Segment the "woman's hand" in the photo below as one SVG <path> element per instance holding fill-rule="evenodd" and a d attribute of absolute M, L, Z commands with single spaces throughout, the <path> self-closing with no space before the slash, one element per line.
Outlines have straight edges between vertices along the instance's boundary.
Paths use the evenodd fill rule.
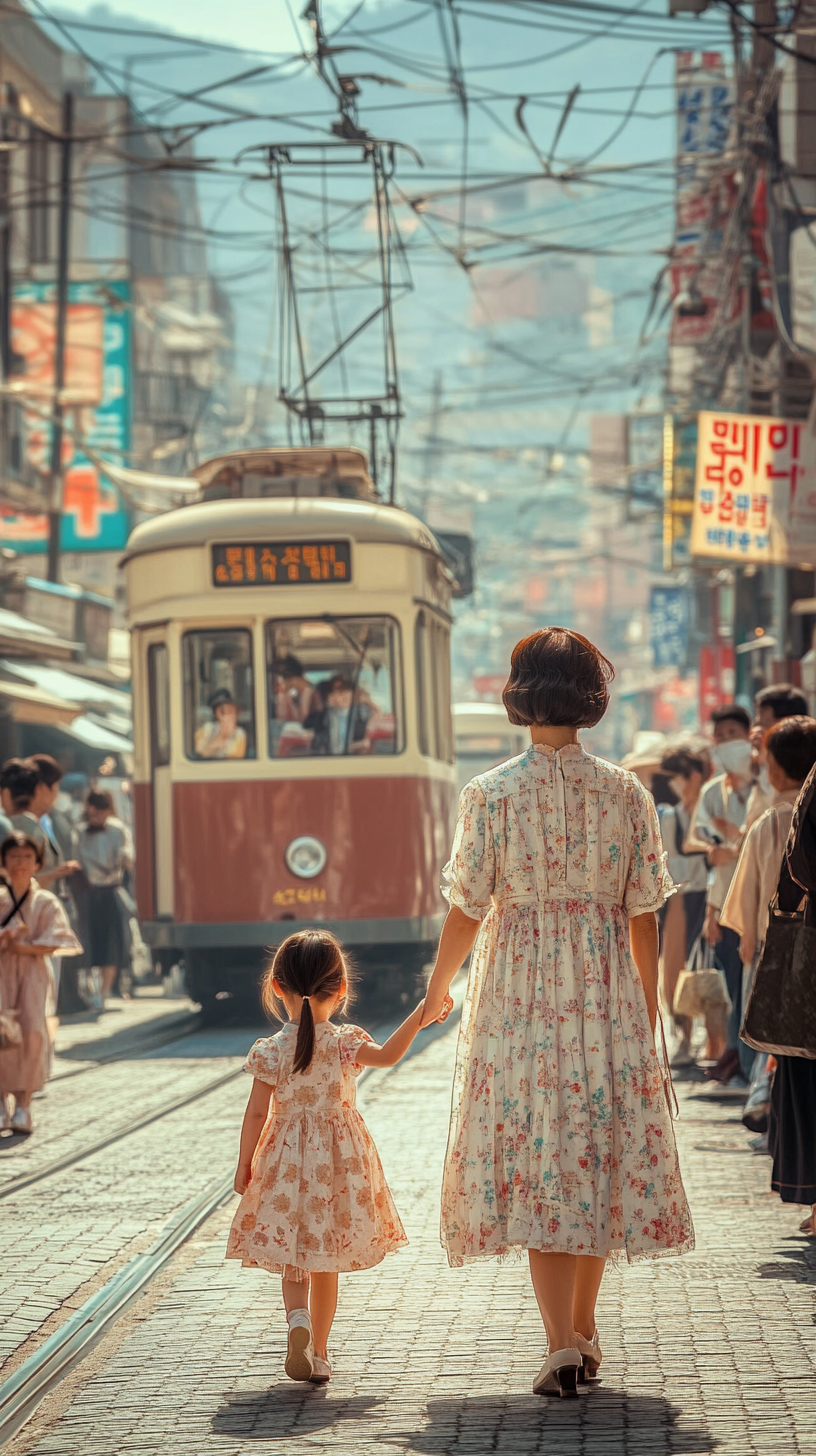
<path fill-rule="evenodd" d="M 239 1163 L 234 1180 L 234 1190 L 236 1194 L 243 1195 L 248 1187 L 251 1180 L 251 1164 L 247 1164 Z"/>
<path fill-rule="evenodd" d="M 432 1024 L 445 1021 L 453 1008 L 453 999 L 447 991 L 438 990 L 434 992 L 429 986 L 429 991 L 425 996 L 420 1023 L 420 1028 L 425 1028 Z"/>

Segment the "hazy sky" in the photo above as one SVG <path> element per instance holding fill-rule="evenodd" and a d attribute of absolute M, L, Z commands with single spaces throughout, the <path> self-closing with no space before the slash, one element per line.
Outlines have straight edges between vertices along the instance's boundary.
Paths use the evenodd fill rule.
<path fill-rule="evenodd" d="M 170 6 L 166 0 L 119 0 L 115 3 L 103 6 L 92 0 L 70 0 L 70 9 L 76 13 L 87 13 L 93 10 L 98 20 L 104 11 L 173 29 L 186 34 L 272 51 L 292 51 L 295 40 L 295 25 L 287 10 L 286 0 L 240 0 L 229 5 L 222 0 L 173 0 Z M 294 0 L 290 7 L 293 16 L 304 8 L 300 0 Z"/>

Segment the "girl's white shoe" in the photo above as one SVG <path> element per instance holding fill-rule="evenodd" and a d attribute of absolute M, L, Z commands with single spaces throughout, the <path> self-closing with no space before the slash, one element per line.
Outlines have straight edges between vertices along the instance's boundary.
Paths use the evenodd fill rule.
<path fill-rule="evenodd" d="M 315 1355 L 313 1359 L 313 1373 L 311 1377 L 312 1383 L 326 1383 L 330 1381 L 332 1373 L 331 1366 L 329 1361 Z"/>
<path fill-rule="evenodd" d="M 552 1353 L 546 1359 L 533 1383 L 533 1393 L 540 1395 L 555 1395 L 560 1397 L 577 1398 L 577 1384 L 578 1374 L 582 1367 L 582 1355 L 577 1347 L 569 1347 Z"/>
<path fill-rule="evenodd" d="M 582 1356 L 582 1366 L 578 1376 L 579 1383 L 583 1383 L 597 1379 L 598 1369 L 602 1359 L 602 1353 L 599 1340 L 599 1334 L 596 1327 L 591 1341 L 576 1332 L 574 1336 L 574 1341 Z"/>
<path fill-rule="evenodd" d="M 310 1381 L 314 1373 L 315 1362 L 311 1320 L 308 1309 L 302 1308 L 291 1312 L 288 1317 L 288 1344 L 285 1368 L 286 1375 L 296 1381 Z"/>

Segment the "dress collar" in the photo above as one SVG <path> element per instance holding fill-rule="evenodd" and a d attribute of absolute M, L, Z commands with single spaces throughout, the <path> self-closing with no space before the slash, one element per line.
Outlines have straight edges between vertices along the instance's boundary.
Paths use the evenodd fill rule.
<path fill-rule="evenodd" d="M 531 743 L 528 753 L 536 755 L 541 755 L 549 759 L 562 758 L 581 760 L 585 755 L 585 751 L 580 743 L 569 743 L 558 749 L 544 743 Z"/>

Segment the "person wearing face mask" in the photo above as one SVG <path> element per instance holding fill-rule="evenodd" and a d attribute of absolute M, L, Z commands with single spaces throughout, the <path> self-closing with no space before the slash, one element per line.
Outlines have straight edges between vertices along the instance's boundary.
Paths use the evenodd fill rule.
<path fill-rule="evenodd" d="M 708 1074 L 725 1084 L 743 1085 L 738 1053 L 742 982 L 742 964 L 739 953 L 739 937 L 734 930 L 720 924 L 721 911 L 737 864 L 745 826 L 748 801 L 753 786 L 751 733 L 751 720 L 747 711 L 739 704 L 731 703 L 714 710 L 711 716 L 714 744 L 711 755 L 715 773 L 701 794 L 685 847 L 687 851 L 705 849 L 709 866 L 704 934 L 724 974 L 732 1006 L 729 1018 L 725 1051 Z"/>
<path fill-rule="evenodd" d="M 789 684 L 775 684 L 759 691 L 754 698 L 754 721 L 751 732 L 751 739 L 754 756 L 755 783 L 748 801 L 746 817 L 746 829 L 756 822 L 775 801 L 775 793 L 770 779 L 764 740 L 767 733 L 776 723 L 795 716 L 809 716 L 809 706 L 806 698 L 800 690 Z"/>
<path fill-rule="evenodd" d="M 710 764 L 705 753 L 684 746 L 665 752 L 659 768 L 677 802 L 657 805 L 663 846 L 668 856 L 668 869 L 677 891 L 667 902 L 660 913 L 662 949 L 661 969 L 662 993 L 681 1041 L 670 1060 L 674 1068 L 689 1066 L 693 1061 L 691 1046 L 692 1019 L 671 1014 L 678 979 L 702 931 L 705 913 L 708 872 L 707 858 L 703 851 L 686 855 L 684 848 L 695 809 L 705 782 L 710 772 Z M 718 1056 L 723 1049 L 721 1044 L 716 1048 L 710 1046 L 706 1049 Z"/>

